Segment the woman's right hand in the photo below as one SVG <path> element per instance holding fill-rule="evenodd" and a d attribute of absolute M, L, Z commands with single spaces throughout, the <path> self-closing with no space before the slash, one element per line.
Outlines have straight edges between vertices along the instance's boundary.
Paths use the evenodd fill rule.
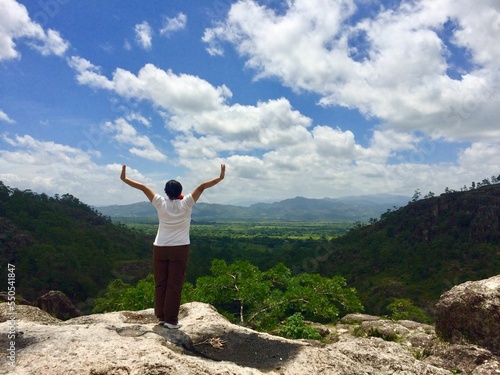
<path fill-rule="evenodd" d="M 123 182 L 126 178 L 126 165 L 122 165 L 122 170 L 120 178 Z"/>

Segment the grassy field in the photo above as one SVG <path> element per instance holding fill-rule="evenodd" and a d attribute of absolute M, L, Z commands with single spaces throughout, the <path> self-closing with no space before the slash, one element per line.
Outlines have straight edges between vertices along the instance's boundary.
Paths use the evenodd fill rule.
<path fill-rule="evenodd" d="M 354 226 L 353 222 L 340 221 L 336 222 L 225 222 L 193 223 L 191 227 L 191 237 L 218 238 L 223 237 L 248 239 L 255 238 L 296 239 L 329 239 L 337 237 L 343 234 Z M 127 222 L 127 226 L 144 232 L 151 235 L 156 235 L 157 223 L 139 223 Z"/>

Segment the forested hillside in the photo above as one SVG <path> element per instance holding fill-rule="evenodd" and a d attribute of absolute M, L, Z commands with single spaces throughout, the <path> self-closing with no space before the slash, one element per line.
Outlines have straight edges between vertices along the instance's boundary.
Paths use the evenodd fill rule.
<path fill-rule="evenodd" d="M 144 234 L 116 224 L 76 198 L 67 194 L 53 197 L 28 191 L 13 190 L 0 182 L 0 248 L 2 280 L 7 280 L 6 271 L 7 263 L 14 264 L 16 271 L 16 290 L 18 295 L 32 301 L 49 290 L 61 290 L 75 303 L 84 301 L 89 297 L 93 297 L 113 279 L 130 276 L 137 267 L 148 267 L 151 248 L 151 239 Z M 139 270 L 137 277 L 143 277 L 149 270 Z M 126 268 L 129 260 L 135 260 L 133 268 Z M 142 266 L 137 260 L 146 257 L 148 261 Z M 126 274 L 119 274 L 123 268 L 127 269 Z"/>
<path fill-rule="evenodd" d="M 487 278 L 500 273 L 500 183 L 460 192 L 449 192 L 438 197 L 430 197 L 412 202 L 396 211 L 386 213 L 378 220 L 369 225 L 358 228 L 341 237 L 331 241 L 327 251 L 328 259 L 318 263 L 318 270 L 325 275 L 341 274 L 357 289 L 364 304 L 374 313 L 381 313 L 392 298 L 410 298 L 417 304 L 431 310 L 441 293 L 462 282 Z"/>
<path fill-rule="evenodd" d="M 369 224 L 360 224 L 345 234 L 331 239 L 302 239 L 244 238 L 212 237 L 208 243 L 206 238 L 195 238 L 188 277 L 189 281 L 194 282 L 196 278 L 209 272 L 209 261 L 214 258 L 223 259 L 229 262 L 245 259 L 266 270 L 281 261 L 295 273 L 308 272 L 330 277 L 337 275 L 345 277 L 349 285 L 355 287 L 367 312 L 378 314 L 388 314 L 387 306 L 397 299 L 408 299 L 432 315 L 433 306 L 443 292 L 464 281 L 483 279 L 500 273 L 500 184 L 496 183 L 460 192 L 448 192 L 439 196 L 428 196 L 424 199 L 415 199 L 404 207 L 382 214 L 380 218 L 371 220 Z"/>

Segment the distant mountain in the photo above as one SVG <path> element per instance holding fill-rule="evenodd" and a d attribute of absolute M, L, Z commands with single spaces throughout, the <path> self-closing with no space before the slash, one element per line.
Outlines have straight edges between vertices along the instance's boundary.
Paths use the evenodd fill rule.
<path fill-rule="evenodd" d="M 400 207 L 407 204 L 410 198 L 404 196 L 384 194 L 380 195 L 353 196 L 341 198 L 332 198 L 314 199 L 299 197 L 288 199 L 273 203 L 257 203 L 247 207 L 231 205 L 200 203 L 195 205 L 192 216 L 194 221 L 238 221 L 242 220 L 255 221 L 335 221 L 339 220 L 352 221 L 367 221 L 371 218 L 377 218 L 383 213 L 396 207 Z M 95 208 L 102 214 L 116 220 L 122 219 L 127 220 L 143 218 L 156 218 L 156 211 L 149 201 L 126 205 L 115 205 Z"/>

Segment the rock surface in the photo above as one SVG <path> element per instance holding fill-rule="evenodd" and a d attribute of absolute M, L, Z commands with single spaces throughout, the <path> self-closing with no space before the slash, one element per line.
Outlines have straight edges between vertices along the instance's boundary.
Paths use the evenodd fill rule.
<path fill-rule="evenodd" d="M 42 310 L 47 312 L 51 315 L 59 319 L 64 320 L 77 317 L 81 315 L 80 311 L 78 311 L 69 298 L 63 293 L 59 291 L 50 291 L 37 299 L 35 305 Z"/>
<path fill-rule="evenodd" d="M 180 322 L 184 325 L 180 330 L 168 330 L 158 325 L 152 309 L 133 312 L 118 312 L 82 316 L 62 322 L 33 306 L 17 306 L 14 313 L 17 321 L 15 344 L 15 367 L 6 366 L 6 350 L 0 351 L 0 373 L 20 374 L 85 375 L 196 375 L 202 374 L 225 375 L 265 374 L 269 375 L 320 374 L 359 375 L 402 374 L 440 375 L 457 373 L 476 375 L 500 374 L 500 359 L 487 350 L 473 345 L 454 345 L 442 342 L 437 337 L 432 326 L 406 321 L 395 322 L 372 316 L 359 314 L 348 316 L 335 326 L 321 326 L 328 344 L 315 341 L 289 340 L 231 324 L 210 305 L 193 302 L 181 306 Z M 8 332 L 10 311 L 4 302 L 0 307 L 0 332 Z M 7 348 L 10 342 L 5 335 L 1 335 L 0 347 Z"/>
<path fill-rule="evenodd" d="M 500 274 L 485 280 L 467 282 L 454 287 L 442 295 L 436 307 L 436 332 L 444 339 L 453 343 L 469 342 L 484 347 L 500 356 Z"/>

